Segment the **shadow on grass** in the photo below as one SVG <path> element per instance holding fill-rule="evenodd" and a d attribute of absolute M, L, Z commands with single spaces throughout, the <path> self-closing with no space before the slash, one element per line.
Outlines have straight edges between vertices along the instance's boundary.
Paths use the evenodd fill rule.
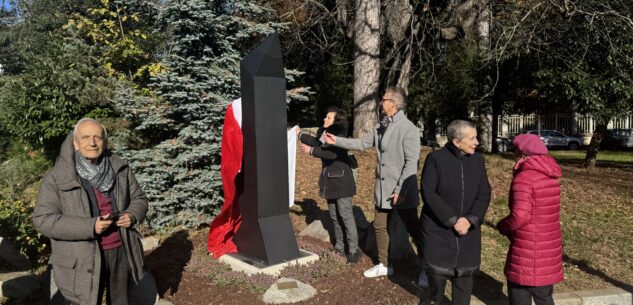
<path fill-rule="evenodd" d="M 301 201 L 297 201 L 294 203 L 301 207 L 301 211 L 295 211 L 294 214 L 305 216 L 305 221 L 308 225 L 317 220 L 321 221 L 322 226 L 328 233 L 331 245 L 334 246 L 335 242 L 334 227 L 328 210 L 324 210 L 320 208 L 315 200 L 310 198 L 305 198 Z M 375 246 L 372 248 L 368 248 L 363 245 L 367 245 L 369 238 L 369 243 L 374 242 L 375 244 L 375 236 L 369 237 L 373 232 L 371 225 L 367 220 L 361 208 L 355 205 L 354 204 L 353 209 L 358 235 L 358 244 L 360 249 L 369 257 L 373 257 L 375 253 Z M 345 241 L 345 247 L 346 253 L 349 253 L 348 245 Z M 347 233 L 345 227 L 342 226 L 344 237 Z M 342 224 L 342 219 L 338 222 Z"/>
<path fill-rule="evenodd" d="M 305 216 L 305 221 L 307 225 L 311 224 L 314 220 L 319 220 L 324 221 L 322 220 L 329 217 L 329 212 L 320 208 L 315 200 L 311 198 L 304 198 L 300 201 L 295 201 L 295 205 L 296 204 L 301 207 L 301 211 L 295 213 L 299 215 Z"/>
<path fill-rule="evenodd" d="M 482 300 L 494 300 L 507 299 L 507 296 L 504 294 L 503 289 L 504 283 L 501 282 L 484 272 L 480 271 L 475 274 L 474 278 L 473 295 Z"/>
<path fill-rule="evenodd" d="M 633 162 L 623 161 L 609 161 L 597 160 L 595 166 L 595 167 L 600 168 L 610 168 L 629 169 L 633 168 Z M 575 167 L 580 167 L 578 168 L 584 167 L 584 159 L 562 158 L 556 158 L 557 162 L 562 165 L 572 166 Z"/>
<path fill-rule="evenodd" d="M 149 255 L 145 257 L 145 264 L 147 268 L 154 276 L 157 284 L 158 293 L 162 298 L 168 292 L 171 294 L 177 293 L 185 267 L 191 258 L 193 248 L 193 244 L 189 237 L 189 232 L 182 230 L 174 233 L 162 242 L 159 247 L 152 251 Z"/>
<path fill-rule="evenodd" d="M 417 255 L 411 255 L 403 260 L 392 260 L 391 263 L 394 270 L 394 275 L 388 276 L 388 279 L 402 288 L 412 295 L 415 295 L 419 298 L 424 299 L 428 298 L 428 289 L 423 289 L 417 286 L 418 277 L 422 269 L 417 261 Z"/>
<path fill-rule="evenodd" d="M 563 257 L 563 261 L 567 263 L 572 264 L 578 267 L 582 271 L 592 275 L 600 278 L 604 281 L 619 288 L 623 289 L 629 292 L 633 293 L 633 285 L 629 284 L 613 278 L 609 276 L 602 271 L 592 267 L 588 265 L 588 264 L 585 260 L 581 260 L 575 259 L 571 257 L 564 253 Z"/>

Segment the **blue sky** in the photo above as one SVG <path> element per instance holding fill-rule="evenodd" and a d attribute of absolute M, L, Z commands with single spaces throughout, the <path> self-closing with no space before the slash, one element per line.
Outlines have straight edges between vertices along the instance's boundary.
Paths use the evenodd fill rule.
<path fill-rule="evenodd" d="M 3 1 L 3 8 L 8 9 L 12 8 L 11 7 L 10 2 L 8 1 Z"/>

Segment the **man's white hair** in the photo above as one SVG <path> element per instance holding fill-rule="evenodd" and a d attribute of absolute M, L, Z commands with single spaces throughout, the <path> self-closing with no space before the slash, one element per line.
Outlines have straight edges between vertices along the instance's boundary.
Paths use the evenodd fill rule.
<path fill-rule="evenodd" d="M 82 118 L 74 125 L 73 130 L 73 138 L 75 138 L 77 133 L 78 128 L 82 123 L 87 122 L 92 122 L 97 124 L 102 128 L 104 137 L 104 140 L 107 140 L 107 131 L 105 127 L 100 122 L 95 119 L 91 118 Z"/>

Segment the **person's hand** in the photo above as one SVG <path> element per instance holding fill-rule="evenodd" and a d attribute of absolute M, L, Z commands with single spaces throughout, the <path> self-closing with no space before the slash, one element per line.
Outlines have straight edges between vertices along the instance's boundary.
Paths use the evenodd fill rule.
<path fill-rule="evenodd" d="M 132 225 L 133 221 L 133 217 L 130 213 L 124 212 L 126 213 L 122 213 L 118 220 L 117 219 L 116 225 L 119 227 L 129 228 Z"/>
<path fill-rule="evenodd" d="M 301 149 L 302 149 L 304 153 L 310 154 L 311 149 L 313 148 L 307 145 L 302 143 L 301 145 Z"/>
<path fill-rule="evenodd" d="M 326 132 L 324 138 L 326 143 L 332 145 L 336 144 L 336 136 Z"/>
<path fill-rule="evenodd" d="M 389 197 L 392 201 L 392 205 L 394 206 L 398 204 L 399 202 L 399 195 L 395 193 L 392 193 L 390 197 Z"/>
<path fill-rule="evenodd" d="M 109 214 L 102 216 L 98 217 L 95 223 L 95 232 L 96 234 L 100 234 L 104 232 L 104 231 L 108 229 L 112 223 L 112 220 L 104 220 L 111 214 Z"/>
<path fill-rule="evenodd" d="M 464 217 L 460 217 L 456 223 L 453 227 L 457 233 L 461 236 L 466 235 L 471 225 L 469 221 Z"/>

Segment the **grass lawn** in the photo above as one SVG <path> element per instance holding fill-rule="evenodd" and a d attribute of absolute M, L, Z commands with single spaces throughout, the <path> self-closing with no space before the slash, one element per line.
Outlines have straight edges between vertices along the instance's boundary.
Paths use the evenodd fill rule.
<path fill-rule="evenodd" d="M 618 287 L 633 291 L 633 216 L 633 152 L 599 152 L 596 169 L 590 170 L 582 168 L 585 151 L 555 151 L 551 154 L 557 158 L 563 169 L 561 203 L 561 220 L 564 242 L 564 265 L 565 281 L 555 287 L 556 292 L 591 290 Z M 479 291 L 487 297 L 503 297 L 506 281 L 503 271 L 509 241 L 498 233 L 493 225 L 508 214 L 508 195 L 514 162 L 510 154 L 489 154 L 485 156 L 488 174 L 493 190 L 491 204 L 483 225 L 481 273 L 476 280 Z M 373 221 L 373 207 L 374 173 L 376 158 L 372 149 L 366 152 L 356 153 L 359 163 L 360 174 L 357 180 L 357 192 L 353 203 L 362 209 L 368 221 Z M 308 198 L 324 212 L 327 208 L 325 202 L 319 198 L 316 183 L 321 163 L 299 154 L 298 159 L 302 165 L 297 174 L 297 200 Z M 424 161 L 429 150 L 423 147 L 420 157 L 419 179 Z M 300 231 L 309 221 L 303 219 L 294 223 Z"/>
<path fill-rule="evenodd" d="M 620 165 L 626 165 L 633 166 L 633 151 L 599 151 L 597 157 L 597 162 L 616 163 L 623 163 Z M 567 150 L 554 150 L 550 151 L 551 155 L 552 155 L 559 160 L 564 161 L 580 161 L 584 160 L 586 155 L 586 151 L 584 150 L 571 151 Z"/>

